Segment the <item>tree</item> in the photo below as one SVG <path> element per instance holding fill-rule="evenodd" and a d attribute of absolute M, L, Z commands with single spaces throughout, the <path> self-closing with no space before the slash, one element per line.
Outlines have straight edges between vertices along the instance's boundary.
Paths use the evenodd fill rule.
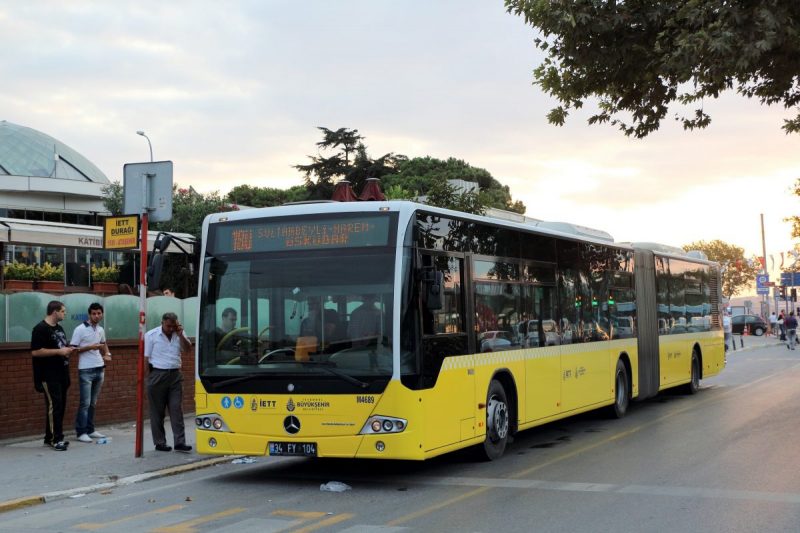
<path fill-rule="evenodd" d="M 760 265 L 744 258 L 744 249 L 740 247 L 726 243 L 720 240 L 700 241 L 690 243 L 683 246 L 684 251 L 697 250 L 704 252 L 709 259 L 719 263 L 724 269 L 722 277 L 722 290 L 724 295 L 732 297 L 753 284 L 756 276 L 760 270 Z"/>
<path fill-rule="evenodd" d="M 163 231 L 192 234 L 196 239 L 195 252 L 199 252 L 203 220 L 209 214 L 238 209 L 222 199 L 217 191 L 205 195 L 197 192 L 192 188 L 183 188 L 173 185 L 172 197 L 173 207 L 172 220 L 149 224 L 149 231 Z M 196 293 L 197 278 L 189 267 L 189 262 L 197 259 L 175 254 L 168 254 L 163 269 L 161 286 L 176 289 L 180 295 L 186 296 Z M 123 188 L 120 182 L 113 182 L 103 188 L 105 208 L 115 216 L 123 213 Z"/>
<path fill-rule="evenodd" d="M 240 185 L 233 188 L 226 197 L 227 201 L 232 204 L 253 207 L 269 207 L 281 205 L 285 203 L 292 202 L 304 201 L 309 199 L 309 190 L 303 185 L 295 186 L 285 190 L 281 189 L 265 187 L 253 187 L 249 185 Z"/>
<path fill-rule="evenodd" d="M 432 184 L 427 191 L 426 204 L 468 213 L 483 215 L 486 209 L 486 205 L 482 202 L 479 194 L 472 191 L 460 191 L 446 181 L 437 181 Z"/>
<path fill-rule="evenodd" d="M 150 223 L 149 230 L 154 231 L 165 231 L 192 234 L 199 242 L 201 238 L 202 224 L 205 217 L 210 214 L 224 211 L 237 210 L 236 206 L 229 203 L 221 198 L 217 191 L 203 195 L 192 188 L 180 188 L 174 183 L 172 194 L 172 217 L 170 221 Z M 104 200 L 104 207 L 114 215 L 122 214 L 124 191 L 120 182 L 116 181 L 103 188 Z"/>
<path fill-rule="evenodd" d="M 800 102 L 800 1 L 759 0 L 722 2 L 717 0 L 623 1 L 572 0 L 555 2 L 548 0 L 505 0 L 506 11 L 523 17 L 526 23 L 538 29 L 542 35 L 534 40 L 536 46 L 548 55 L 534 71 L 535 83 L 562 103 L 548 113 L 548 122 L 562 126 L 571 109 L 580 108 L 588 97 L 598 97 L 599 111 L 588 119 L 589 124 L 610 122 L 629 136 L 644 137 L 657 129 L 672 103 L 695 106 L 694 112 L 674 116 L 686 129 L 705 128 L 712 120 L 703 108 L 703 99 L 717 97 L 724 91 L 732 89 L 749 98 L 756 97 L 763 104 L 781 104 L 786 108 L 795 108 Z M 784 121 L 783 129 L 788 133 L 800 131 L 799 113 L 794 119 Z"/>
<path fill-rule="evenodd" d="M 403 191 L 413 191 L 415 196 L 431 196 L 431 190 L 435 189 L 433 194 L 439 206 L 462 210 L 459 206 L 469 209 L 480 207 L 480 212 L 484 212 L 487 207 L 502 209 L 524 214 L 526 209 L 522 201 L 512 201 L 509 187 L 501 184 L 485 169 L 472 166 L 462 160 L 451 158 L 444 160 L 428 157 L 415 158 L 400 162 L 396 173 L 383 177 L 383 184 L 386 191 L 398 185 Z M 444 187 L 448 180 L 459 180 L 477 183 L 479 188 L 475 199 L 467 199 L 462 202 L 455 200 L 455 187 Z M 449 202 L 446 198 L 453 198 L 454 202 Z"/>
<path fill-rule="evenodd" d="M 293 165 L 305 175 L 304 180 L 309 193 L 309 199 L 330 199 L 336 182 L 342 179 L 348 180 L 357 191 L 361 189 L 367 178 L 372 177 L 380 178 L 386 175 L 394 173 L 399 162 L 405 160 L 405 156 L 388 153 L 377 159 L 373 159 L 368 155 L 366 147 L 362 141 L 364 137 L 359 135 L 357 129 L 340 128 L 334 131 L 324 127 L 317 127 L 323 134 L 323 140 L 316 143 L 320 151 L 339 150 L 327 156 L 308 156 L 312 163 L 305 165 Z"/>
<path fill-rule="evenodd" d="M 790 216 L 784 220 L 792 222 L 792 228 L 791 237 L 800 237 L 800 216 Z M 794 184 L 793 194 L 800 197 L 800 178 Z"/>

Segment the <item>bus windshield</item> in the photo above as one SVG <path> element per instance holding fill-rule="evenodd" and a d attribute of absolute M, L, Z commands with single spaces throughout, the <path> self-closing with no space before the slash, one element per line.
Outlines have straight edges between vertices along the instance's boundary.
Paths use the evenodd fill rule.
<path fill-rule="evenodd" d="M 358 383 L 392 375 L 392 343 L 391 318 L 395 251 L 388 247 L 373 249 L 234 254 L 207 258 L 204 267 L 204 285 L 201 298 L 199 368 L 201 378 L 220 383 L 283 376 L 337 379 Z"/>

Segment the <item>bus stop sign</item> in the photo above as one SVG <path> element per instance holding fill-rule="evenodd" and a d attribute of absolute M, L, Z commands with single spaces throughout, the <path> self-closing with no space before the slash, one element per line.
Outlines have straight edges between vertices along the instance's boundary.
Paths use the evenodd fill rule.
<path fill-rule="evenodd" d="M 765 274 L 761 274 L 756 276 L 756 282 L 757 294 L 762 295 L 769 295 L 769 276 Z"/>

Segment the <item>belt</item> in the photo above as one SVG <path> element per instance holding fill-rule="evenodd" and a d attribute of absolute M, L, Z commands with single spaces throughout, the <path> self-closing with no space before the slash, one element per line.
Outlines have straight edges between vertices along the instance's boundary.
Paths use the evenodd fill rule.
<path fill-rule="evenodd" d="M 153 371 L 154 370 L 155 370 L 163 372 L 176 372 L 180 371 L 180 368 L 163 369 L 154 367 Z"/>

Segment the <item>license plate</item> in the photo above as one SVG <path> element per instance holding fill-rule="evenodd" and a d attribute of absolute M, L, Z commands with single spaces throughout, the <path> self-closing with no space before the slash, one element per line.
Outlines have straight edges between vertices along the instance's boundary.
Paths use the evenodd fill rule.
<path fill-rule="evenodd" d="M 317 457 L 317 448 L 316 443 L 302 442 L 269 442 L 269 456 L 296 456 Z"/>

